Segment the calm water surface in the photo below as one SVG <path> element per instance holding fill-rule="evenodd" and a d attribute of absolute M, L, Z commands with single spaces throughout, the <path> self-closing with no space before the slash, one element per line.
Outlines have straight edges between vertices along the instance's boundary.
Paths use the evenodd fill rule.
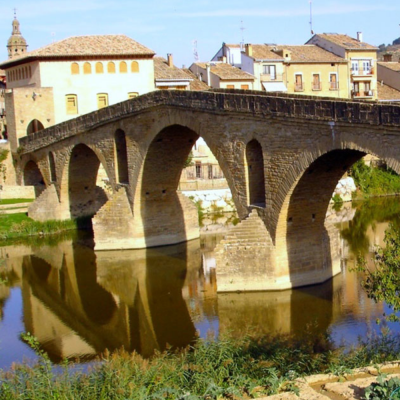
<path fill-rule="evenodd" d="M 215 220 L 203 219 L 203 234 L 200 239 L 176 246 L 134 251 L 93 252 L 91 238 L 68 239 L 57 243 L 22 245 L 0 247 L 0 368 L 9 368 L 12 362 L 35 357 L 33 351 L 21 339 L 21 333 L 31 332 L 54 361 L 78 357 L 83 361 L 89 361 L 106 349 L 125 348 L 149 356 L 156 349 L 164 349 L 168 343 L 174 346 L 184 346 L 191 342 L 198 333 L 202 338 L 211 333 L 217 336 L 225 331 L 237 337 L 251 331 L 261 334 L 290 333 L 301 335 L 306 331 L 318 333 L 329 331 L 335 343 L 351 345 L 359 336 L 364 337 L 381 329 L 375 322 L 387 308 L 385 304 L 376 304 L 367 298 L 360 286 L 361 276 L 348 270 L 354 263 L 354 255 L 362 251 L 370 260 L 375 245 L 382 245 L 385 231 L 390 221 L 400 222 L 400 201 L 397 197 L 367 202 L 354 208 L 349 207 L 328 216 L 327 223 L 335 226 L 342 263 L 342 274 L 321 285 L 278 292 L 216 294 L 214 248 L 234 217 L 225 216 Z M 390 324 L 391 330 L 400 331 L 400 324 Z"/>

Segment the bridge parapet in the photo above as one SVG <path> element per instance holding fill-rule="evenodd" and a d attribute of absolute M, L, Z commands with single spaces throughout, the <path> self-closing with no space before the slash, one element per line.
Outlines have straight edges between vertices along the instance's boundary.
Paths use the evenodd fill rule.
<path fill-rule="evenodd" d="M 269 117 L 301 119 L 356 124 L 381 125 L 396 127 L 400 126 L 400 106 L 392 104 L 381 104 L 366 102 L 353 102 L 342 99 L 336 100 L 306 96 L 285 95 L 280 93 L 266 95 L 259 91 L 223 90 L 212 90 L 204 92 L 178 91 L 157 91 L 128 100 L 53 126 L 20 139 L 20 153 L 24 154 L 32 152 L 50 145 L 69 137 L 86 132 L 113 121 L 120 120 L 157 107 L 168 107 L 176 109 L 187 109 L 193 111 L 200 111 L 213 114 L 230 113 L 242 113 L 249 114 L 254 118 L 262 118 Z"/>

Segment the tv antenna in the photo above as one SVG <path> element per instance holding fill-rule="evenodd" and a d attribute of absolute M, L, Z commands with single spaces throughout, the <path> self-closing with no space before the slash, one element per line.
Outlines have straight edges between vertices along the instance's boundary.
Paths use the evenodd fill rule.
<path fill-rule="evenodd" d="M 55 32 L 51 32 L 52 43 L 56 42 L 55 41 L 55 37 L 56 33 Z"/>
<path fill-rule="evenodd" d="M 193 52 L 194 60 L 197 62 L 199 59 L 197 47 L 197 40 L 193 40 L 192 42 L 193 46 Z"/>
<path fill-rule="evenodd" d="M 242 34 L 241 37 L 242 35 L 241 40 L 243 44 L 244 42 L 244 30 L 246 29 L 243 24 L 243 20 L 241 20 L 241 25 L 240 29 Z"/>
<path fill-rule="evenodd" d="M 314 32 L 312 28 L 312 0 L 309 1 L 310 7 L 310 22 L 309 20 L 311 35 L 315 34 L 314 33 Z"/>

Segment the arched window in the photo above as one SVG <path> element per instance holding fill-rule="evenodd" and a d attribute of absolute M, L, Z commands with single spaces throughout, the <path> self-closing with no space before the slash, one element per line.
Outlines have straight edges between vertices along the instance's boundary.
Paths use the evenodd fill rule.
<path fill-rule="evenodd" d="M 71 73 L 72 75 L 79 74 L 80 70 L 79 72 L 79 64 L 77 63 L 72 63 L 71 66 Z"/>
<path fill-rule="evenodd" d="M 90 63 L 89 62 L 85 62 L 83 66 L 83 70 L 84 74 L 91 74 L 92 72 L 92 68 Z"/>
<path fill-rule="evenodd" d="M 116 73 L 115 66 L 114 62 L 108 62 L 107 67 L 107 72 L 110 73 L 115 73 L 115 71 Z"/>
<path fill-rule="evenodd" d="M 50 170 L 50 177 L 52 182 L 55 182 L 56 180 L 56 169 L 54 156 L 52 152 L 49 152 L 48 157 L 49 164 Z"/>
<path fill-rule="evenodd" d="M 125 61 L 121 61 L 119 65 L 119 72 L 122 73 L 127 73 L 127 65 Z"/>
<path fill-rule="evenodd" d="M 23 79 L 25 79 L 25 68 L 22 68 L 21 77 Z"/>
<path fill-rule="evenodd" d="M 104 69 L 103 64 L 102 62 L 97 62 L 95 66 L 96 74 L 102 74 L 104 73 Z"/>
<path fill-rule="evenodd" d="M 18 80 L 21 80 L 21 69 L 18 69 Z"/>
<path fill-rule="evenodd" d="M 246 149 L 247 178 L 248 192 L 248 201 L 250 205 L 254 205 L 258 206 L 265 207 L 265 190 L 264 167 L 263 152 L 260 143 L 254 139 L 248 143 Z"/>
<path fill-rule="evenodd" d="M 138 73 L 139 71 L 139 65 L 137 61 L 133 61 L 131 64 L 131 72 L 134 73 Z"/>
<path fill-rule="evenodd" d="M 29 78 L 33 77 L 32 76 L 31 66 L 29 66 Z"/>
<path fill-rule="evenodd" d="M 25 78 L 28 79 L 29 77 L 29 73 L 27 65 L 25 68 Z"/>
<path fill-rule="evenodd" d="M 29 124 L 27 128 L 27 135 L 30 135 L 34 133 L 44 129 L 44 127 L 42 123 L 39 120 L 35 119 L 29 123 Z"/>

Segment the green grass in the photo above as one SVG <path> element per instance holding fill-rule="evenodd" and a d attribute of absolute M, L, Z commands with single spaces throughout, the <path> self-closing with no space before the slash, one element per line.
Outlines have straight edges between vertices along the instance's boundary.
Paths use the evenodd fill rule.
<path fill-rule="evenodd" d="M 360 342 L 357 347 L 349 350 L 338 349 L 334 351 L 328 337 L 316 337 L 312 334 L 300 341 L 288 336 L 264 336 L 260 338 L 250 336 L 240 339 L 234 339 L 224 336 L 219 341 L 209 340 L 199 340 L 191 346 L 181 351 L 157 353 L 150 359 L 145 359 L 136 353 L 121 351 L 111 354 L 107 353 L 87 373 L 83 373 L 65 363 L 61 369 L 55 370 L 45 353 L 41 352 L 35 339 L 29 335 L 22 336 L 40 355 L 38 363 L 14 364 L 10 371 L 0 371 L 0 396 L 1 400 L 24 399 L 74 399 L 78 400 L 94 399 L 103 400 L 185 399 L 198 400 L 254 398 L 289 390 L 296 390 L 293 380 L 299 377 L 312 374 L 329 372 L 340 375 L 354 368 L 396 359 L 400 357 L 400 337 L 386 334 Z"/>
<path fill-rule="evenodd" d="M 29 199 L 18 198 L 14 199 L 6 199 L 0 200 L 0 205 L 16 204 L 21 203 L 25 203 L 32 202 L 36 199 Z"/>
<path fill-rule="evenodd" d="M 44 236 L 70 230 L 75 230 L 79 228 L 80 220 L 67 220 L 61 221 L 51 220 L 43 222 L 33 220 L 26 215 L 26 213 L 16 213 L 14 214 L 0 214 L 0 240 L 10 240 L 24 237 L 39 236 Z"/>

